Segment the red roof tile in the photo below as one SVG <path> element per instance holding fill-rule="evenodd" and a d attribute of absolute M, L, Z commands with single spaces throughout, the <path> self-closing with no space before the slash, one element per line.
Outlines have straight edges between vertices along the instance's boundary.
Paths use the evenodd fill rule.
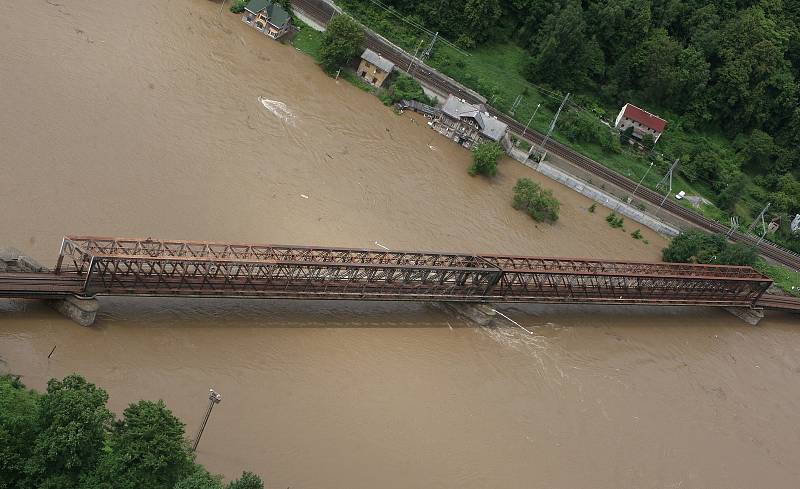
<path fill-rule="evenodd" d="M 623 115 L 628 118 L 652 129 L 657 132 L 663 132 L 666 125 L 667 121 L 659 117 L 631 104 L 626 104 L 626 105 Z"/>

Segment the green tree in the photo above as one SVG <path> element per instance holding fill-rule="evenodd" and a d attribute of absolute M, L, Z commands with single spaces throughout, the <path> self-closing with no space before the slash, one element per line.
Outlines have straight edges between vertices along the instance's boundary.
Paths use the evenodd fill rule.
<path fill-rule="evenodd" d="M 233 0 L 233 1 L 230 7 L 230 12 L 238 14 L 244 12 L 244 10 L 248 2 L 248 0 Z"/>
<path fill-rule="evenodd" d="M 264 489 L 264 485 L 262 479 L 257 475 L 253 473 L 245 471 L 239 479 L 232 481 L 227 485 L 226 489 Z"/>
<path fill-rule="evenodd" d="M 25 487 L 26 476 L 25 469 L 26 460 L 31 456 L 31 443 L 36 437 L 38 428 L 37 424 L 38 416 L 38 396 L 35 392 L 27 390 L 19 379 L 8 375 L 0 376 L 0 489 L 21 489 Z"/>
<path fill-rule="evenodd" d="M 522 210 L 532 217 L 535 221 L 546 221 L 553 222 L 557 221 L 559 216 L 560 204 L 556 198 L 552 196 L 552 190 L 543 190 L 538 183 L 526 178 L 520 178 L 513 189 L 514 194 L 512 202 L 513 207 L 518 210 Z"/>
<path fill-rule="evenodd" d="M 194 467 L 188 445 L 184 435 L 184 424 L 167 409 L 163 401 L 139 401 L 124 410 L 122 420 L 115 425 L 108 442 L 112 454 L 105 477 L 112 482 L 115 488 L 146 489 L 171 488 L 180 480 L 191 474 Z"/>
<path fill-rule="evenodd" d="M 752 266 L 755 262 L 757 256 L 755 248 L 740 244 L 730 244 L 722 235 L 713 235 L 697 230 L 684 231 L 672 240 L 668 246 L 662 250 L 662 257 L 665 262 L 684 263 L 695 263 L 733 265 L 747 265 Z"/>
<path fill-rule="evenodd" d="M 31 455 L 27 462 L 26 467 L 30 477 L 30 485 L 42 488 L 66 488 L 75 487 L 82 475 L 93 471 L 101 452 L 107 431 L 113 418 L 112 414 L 106 407 L 108 396 L 104 390 L 86 381 L 83 377 L 76 375 L 69 375 L 62 380 L 52 379 L 48 382 L 46 394 L 38 398 L 38 433 L 33 442 Z"/>
<path fill-rule="evenodd" d="M 533 57 L 525 70 L 525 77 L 534 82 L 543 82 L 564 88 L 583 87 L 593 86 L 598 78 L 603 74 L 605 66 L 601 49 L 596 40 L 590 35 L 579 0 L 569 0 L 564 6 L 547 17 L 538 36 L 539 41 L 533 50 Z"/>
<path fill-rule="evenodd" d="M 172 489 L 224 489 L 220 478 L 222 477 L 210 475 L 203 467 L 196 467 L 193 472 L 176 483 Z"/>
<path fill-rule="evenodd" d="M 337 15 L 328 23 L 326 29 L 320 49 L 321 64 L 324 69 L 330 73 L 336 70 L 340 67 L 359 54 L 362 45 L 365 39 L 365 35 L 362 29 L 353 19 L 346 15 Z"/>
<path fill-rule="evenodd" d="M 497 164 L 503 153 L 503 148 L 497 142 L 482 142 L 475 145 L 472 150 L 473 162 L 468 171 L 470 175 L 474 176 L 480 174 L 488 176 L 495 176 L 497 172 Z"/>
<path fill-rule="evenodd" d="M 718 195 L 716 202 L 720 209 L 730 212 L 733 211 L 737 203 L 741 200 L 747 185 L 747 177 L 743 174 L 740 173 L 735 177 L 732 180 Z"/>

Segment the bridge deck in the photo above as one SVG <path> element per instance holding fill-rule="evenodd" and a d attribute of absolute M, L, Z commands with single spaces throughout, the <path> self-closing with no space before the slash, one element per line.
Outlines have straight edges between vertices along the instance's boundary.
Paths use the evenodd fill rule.
<path fill-rule="evenodd" d="M 327 247 L 248 244 L 199 241 L 179 241 L 81 236 L 67 236 L 63 241 L 55 272 L 50 274 L 0 274 L 0 296 L 37 297 L 112 295 L 188 296 L 490 302 L 571 302 L 617 304 L 672 304 L 746 307 L 756 305 L 772 281 L 750 267 L 611 261 L 574 258 L 559 258 L 337 248 Z M 771 307 L 787 306 L 786 300 L 770 299 Z"/>

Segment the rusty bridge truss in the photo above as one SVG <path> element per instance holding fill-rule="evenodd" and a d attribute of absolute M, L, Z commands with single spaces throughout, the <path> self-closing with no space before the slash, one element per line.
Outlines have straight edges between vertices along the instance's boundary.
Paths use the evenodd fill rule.
<path fill-rule="evenodd" d="M 63 282 L 72 284 L 74 294 L 81 296 L 109 295 L 196 296 L 328 299 L 494 302 L 567 302 L 621 304 L 665 304 L 724 306 L 754 306 L 770 285 L 772 281 L 749 267 L 634 262 L 451 253 L 411 252 L 300 246 L 265 245 L 70 236 L 64 238 L 54 275 Z"/>

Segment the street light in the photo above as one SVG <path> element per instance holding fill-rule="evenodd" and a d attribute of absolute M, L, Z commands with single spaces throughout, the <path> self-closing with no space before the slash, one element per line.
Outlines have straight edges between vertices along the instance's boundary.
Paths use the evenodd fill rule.
<path fill-rule="evenodd" d="M 537 106 L 533 114 L 530 118 L 524 129 L 524 130 L 521 136 L 524 137 L 527 130 L 529 126 L 536 114 L 538 110 L 541 105 L 541 103 L 539 104 L 537 104 Z"/>
<path fill-rule="evenodd" d="M 221 402 L 221 395 L 213 390 L 213 388 L 209 390 L 209 405 L 203 421 L 197 435 L 195 439 L 192 447 L 192 451 L 196 451 L 198 445 L 209 418 L 214 405 Z"/>

